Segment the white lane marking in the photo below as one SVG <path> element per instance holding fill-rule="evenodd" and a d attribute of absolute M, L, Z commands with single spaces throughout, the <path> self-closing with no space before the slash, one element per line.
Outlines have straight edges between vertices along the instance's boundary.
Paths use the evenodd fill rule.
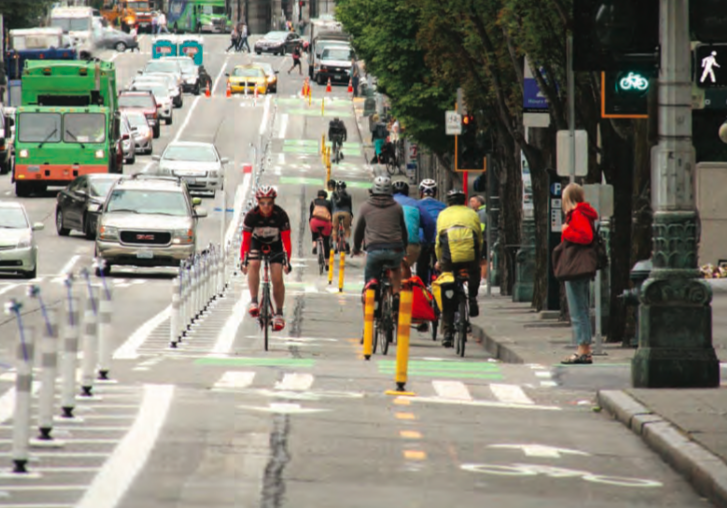
<path fill-rule="evenodd" d="M 438 396 L 443 398 L 457 400 L 471 401 L 472 397 L 466 385 L 460 381 L 440 380 L 433 380 L 432 384 Z"/>
<path fill-rule="evenodd" d="M 149 161 L 141 170 L 140 172 L 142 173 L 146 173 L 151 167 L 155 162 L 153 161 Z"/>
<path fill-rule="evenodd" d="M 142 470 L 164 423 L 174 394 L 174 385 L 144 385 L 144 397 L 136 420 L 131 428 L 105 463 L 79 503 L 76 508 L 97 508 L 101 506 L 108 508 L 114 508 L 119 502 L 128 489 L 138 472 Z"/>
<path fill-rule="evenodd" d="M 305 291 L 305 293 L 318 293 L 319 291 L 317 287 L 315 286 L 306 286 Z"/>
<path fill-rule="evenodd" d="M 561 411 L 562 408 L 555 406 L 550 406 L 530 404 L 519 404 L 507 403 L 483 400 L 476 400 L 468 401 L 448 399 L 440 397 L 411 397 L 410 400 L 418 402 L 424 402 L 448 404 L 457 404 L 473 406 L 509 409 L 549 410 L 556 411 Z"/>
<path fill-rule="evenodd" d="M 540 381 L 540 385 L 543 387 L 553 387 L 557 386 L 557 382 L 553 381 Z"/>
<path fill-rule="evenodd" d="M 229 58 L 230 57 L 227 57 L 223 65 L 214 82 L 211 93 L 214 94 L 214 90 L 215 90 L 228 64 Z"/>
<path fill-rule="evenodd" d="M 62 277 L 71 272 L 71 271 L 78 260 L 79 258 L 80 260 L 80 255 L 73 255 L 65 265 L 63 266 L 58 274 L 59 277 Z"/>
<path fill-rule="evenodd" d="M 303 408 L 300 404 L 290 403 L 270 403 L 267 407 L 259 406 L 253 406 L 241 405 L 236 407 L 243 409 L 247 409 L 257 411 L 282 414 L 302 414 L 330 411 L 329 409 Z"/>
<path fill-rule="evenodd" d="M 247 388 L 252 384 L 255 376 L 255 372 L 249 371 L 227 371 L 222 376 L 214 385 L 213 388 L 221 388 L 225 389 L 230 388 Z"/>
<path fill-rule="evenodd" d="M 250 301 L 250 296 L 248 291 L 244 291 L 241 297 L 237 302 L 232 310 L 230 315 L 218 335 L 214 346 L 211 353 L 206 356 L 211 357 L 215 357 L 219 355 L 225 355 L 231 351 L 239 328 L 242 323 L 247 312 L 247 306 Z"/>
<path fill-rule="evenodd" d="M 115 52 L 108 61 L 112 62 L 118 57 L 120 53 L 119 52 Z"/>
<path fill-rule="evenodd" d="M 279 153 L 277 159 L 277 163 L 283 165 L 281 164 L 285 164 L 285 154 L 283 153 Z"/>
<path fill-rule="evenodd" d="M 552 376 L 550 372 L 548 371 L 536 371 L 534 372 L 537 377 L 546 378 L 551 378 Z"/>
<path fill-rule="evenodd" d="M 493 445 L 488 445 L 489 448 L 510 449 L 520 450 L 527 456 L 533 457 L 554 458 L 561 458 L 561 455 L 569 455 L 590 456 L 590 454 L 582 451 L 537 444 L 495 444 Z"/>
<path fill-rule="evenodd" d="M 238 187 L 235 195 L 233 209 L 234 209 L 233 216 L 225 235 L 225 245 L 230 244 L 237 230 L 242 212 L 244 199 L 252 182 L 252 173 L 245 173 L 242 183 Z"/>
<path fill-rule="evenodd" d="M 0 289 L 0 295 L 1 295 L 14 289 L 22 285 L 20 284 L 10 284 Z"/>
<path fill-rule="evenodd" d="M 275 389 L 280 390 L 301 391 L 308 390 L 312 385 L 314 381 L 314 375 L 303 373 L 285 373 L 282 381 L 275 383 Z"/>
<path fill-rule="evenodd" d="M 520 386 L 508 384 L 497 384 L 493 383 L 489 385 L 491 391 L 498 400 L 505 403 L 522 404 L 535 404 L 525 393 Z"/>
<path fill-rule="evenodd" d="M 52 504 L 45 503 L 41 504 L 3 504 L 2 506 L 5 508 L 72 508 L 75 506 L 72 504 Z M 37 471 L 41 468 L 34 467 L 33 470 Z M 92 469 L 95 470 L 95 468 Z"/>
<path fill-rule="evenodd" d="M 59 491 L 82 490 L 87 487 L 84 485 L 5 485 L 0 487 L 0 491 L 15 491 L 19 492 L 28 491 Z M 43 507 L 49 506 L 44 504 Z M 32 455 L 40 455 L 35 453 Z M 29 505 L 21 505 L 25 507 Z"/>
<path fill-rule="evenodd" d="M 259 133 L 262 136 L 265 132 L 267 128 L 268 119 L 271 96 L 266 94 L 264 106 L 264 110 L 260 126 Z"/>
<path fill-rule="evenodd" d="M 158 314 L 150 319 L 142 325 L 114 352 L 113 359 L 135 359 L 139 357 L 137 350 L 148 338 L 155 329 L 170 316 L 171 304 Z"/>
<path fill-rule="evenodd" d="M 280 125 L 278 138 L 281 139 L 285 139 L 287 129 L 288 121 L 288 114 L 282 114 L 280 117 Z"/>

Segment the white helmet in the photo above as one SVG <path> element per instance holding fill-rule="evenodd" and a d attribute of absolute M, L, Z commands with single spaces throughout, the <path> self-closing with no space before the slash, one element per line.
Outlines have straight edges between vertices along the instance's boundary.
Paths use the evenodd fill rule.
<path fill-rule="evenodd" d="M 373 183 L 372 192 L 374 194 L 392 194 L 392 183 L 391 179 L 387 176 L 379 176 L 374 179 Z"/>
<path fill-rule="evenodd" d="M 419 188 L 420 194 L 433 197 L 437 195 L 437 186 L 436 182 L 432 179 L 426 179 L 421 181 Z"/>

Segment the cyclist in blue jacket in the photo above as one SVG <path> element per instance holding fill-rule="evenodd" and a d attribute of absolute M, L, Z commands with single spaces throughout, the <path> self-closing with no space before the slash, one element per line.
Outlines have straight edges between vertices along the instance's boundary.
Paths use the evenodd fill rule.
<path fill-rule="evenodd" d="M 425 209 L 436 224 L 437 219 L 441 211 L 446 208 L 446 204 L 437 199 L 438 188 L 436 182 L 432 179 L 423 179 L 419 186 L 419 194 L 420 196 L 419 205 Z M 429 244 L 423 244 L 417 265 L 416 273 L 427 286 L 431 281 L 432 275 L 432 268 L 436 261 L 434 243 Z"/>
<path fill-rule="evenodd" d="M 407 248 L 407 254 L 404 260 L 409 270 L 416 263 L 422 249 L 422 245 L 433 244 L 436 240 L 436 223 L 427 211 L 418 200 L 409 197 L 409 184 L 405 181 L 397 181 L 393 185 L 394 200 L 403 207 L 409 242 Z"/>

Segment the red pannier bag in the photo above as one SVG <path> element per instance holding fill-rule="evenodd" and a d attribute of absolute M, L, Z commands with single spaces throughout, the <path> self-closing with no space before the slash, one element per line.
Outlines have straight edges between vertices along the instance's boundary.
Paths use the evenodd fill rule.
<path fill-rule="evenodd" d="M 412 322 L 436 321 L 437 317 L 434 308 L 435 304 L 433 294 L 427 288 L 419 276 L 412 276 L 410 280 L 412 287 L 412 314 L 411 318 Z"/>

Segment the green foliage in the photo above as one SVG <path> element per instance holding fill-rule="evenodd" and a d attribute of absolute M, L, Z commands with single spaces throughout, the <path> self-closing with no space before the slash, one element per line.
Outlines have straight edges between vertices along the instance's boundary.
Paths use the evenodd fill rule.
<path fill-rule="evenodd" d="M 453 107 L 455 96 L 455 89 L 443 87 L 437 83 L 425 61 L 425 53 L 416 37 L 420 29 L 417 4 L 401 0 L 338 0 L 335 13 L 347 32 L 353 36 L 354 47 L 365 62 L 367 72 L 377 77 L 378 90 L 389 97 L 393 114 L 399 119 L 407 135 L 437 153 L 444 154 L 453 150 L 453 139 L 444 133 L 444 111 Z"/>
<path fill-rule="evenodd" d="M 2 12 L 6 29 L 27 28 L 35 27 L 41 25 L 46 16 L 48 9 L 54 0 L 2 0 Z"/>

